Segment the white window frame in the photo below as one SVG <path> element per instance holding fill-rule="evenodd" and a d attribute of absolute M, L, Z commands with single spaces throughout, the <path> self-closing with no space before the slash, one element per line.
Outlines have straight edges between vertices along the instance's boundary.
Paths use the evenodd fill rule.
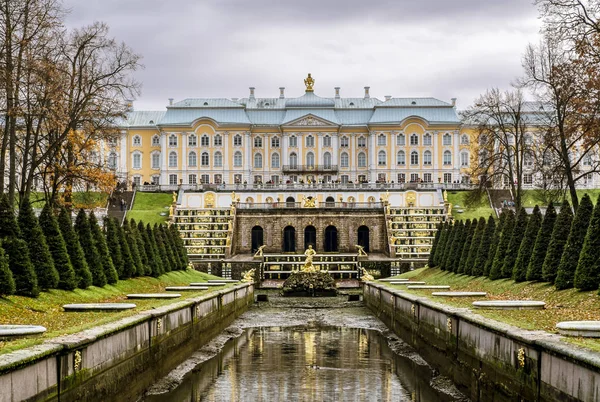
<path fill-rule="evenodd" d="M 188 154 L 188 167 L 197 167 L 197 153 L 194 151 L 190 151 Z M 193 157 L 193 161 L 192 159 Z"/>
<path fill-rule="evenodd" d="M 137 147 L 142 146 L 142 137 L 139 135 L 134 135 L 132 139 L 132 146 Z"/>
<path fill-rule="evenodd" d="M 170 151 L 168 157 L 168 164 L 169 168 L 176 168 L 178 165 L 178 156 L 176 151 Z"/>
<path fill-rule="evenodd" d="M 243 165 L 243 156 L 242 152 L 238 151 L 237 150 L 234 154 L 234 161 L 233 166 L 236 167 L 242 167 Z"/>
<path fill-rule="evenodd" d="M 132 169 L 137 170 L 142 169 L 143 163 L 143 155 L 140 151 L 136 151 L 132 153 Z M 139 163 L 140 164 L 136 164 L 136 158 Z"/>

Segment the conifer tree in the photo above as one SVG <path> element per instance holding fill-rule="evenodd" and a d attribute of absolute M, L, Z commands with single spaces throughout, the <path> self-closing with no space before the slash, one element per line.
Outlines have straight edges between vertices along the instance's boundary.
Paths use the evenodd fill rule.
<path fill-rule="evenodd" d="M 453 240 L 451 253 L 450 254 L 447 269 L 449 271 L 456 273 L 458 266 L 457 266 L 460 258 L 460 254 L 462 251 L 462 247 L 464 240 L 466 230 L 465 229 L 465 224 L 462 220 L 457 223 L 458 226 L 456 234 Z"/>
<path fill-rule="evenodd" d="M 73 226 L 71 215 L 66 208 L 61 208 L 58 218 L 58 222 L 61 233 L 64 239 L 69 258 L 75 273 L 76 285 L 78 288 L 85 289 L 92 285 L 93 280 L 91 272 L 87 262 L 85 254 L 81 246 L 78 235 Z"/>
<path fill-rule="evenodd" d="M 440 239 L 442 226 L 442 222 L 437 225 L 437 228 L 432 245 L 428 259 L 428 267 L 433 267 L 435 266 L 434 261 L 435 251 L 438 245 Z"/>
<path fill-rule="evenodd" d="M 106 278 L 108 284 L 115 284 L 118 280 L 118 275 L 108 249 L 105 236 L 100 227 L 93 211 L 89 214 L 89 223 L 93 241 L 101 261 Z"/>
<path fill-rule="evenodd" d="M 513 268 L 512 278 L 517 282 L 521 282 L 526 280 L 527 270 L 534 246 L 536 238 L 542 223 L 542 215 L 538 206 L 536 205 L 531 215 L 530 215 L 525 233 L 519 249 L 517 258 Z"/>
<path fill-rule="evenodd" d="M 468 275 L 474 275 L 474 265 L 479 252 L 480 247 L 482 242 L 482 238 L 485 230 L 486 222 L 485 218 L 481 217 L 476 222 L 476 227 L 473 236 L 471 244 L 469 248 L 468 255 L 465 264 L 464 273 Z"/>
<path fill-rule="evenodd" d="M 575 272 L 578 264 L 579 258 L 593 211 L 593 204 L 587 192 L 582 198 L 577 209 L 571 228 L 567 242 L 559 265 L 555 282 L 555 286 L 557 290 L 572 288 L 574 285 Z"/>
<path fill-rule="evenodd" d="M 136 272 L 137 266 L 130 248 L 128 239 L 123 226 L 119 225 L 117 220 L 115 218 L 114 223 L 117 230 L 118 240 L 121 247 L 121 251 L 123 262 L 124 260 L 123 274 L 122 278 L 125 279 L 130 278 L 136 276 Z"/>
<path fill-rule="evenodd" d="M 104 232 L 106 235 L 106 244 L 108 249 L 108 253 L 111 258 L 119 279 L 124 279 L 124 260 L 122 254 L 121 246 L 117 230 L 117 224 L 112 218 L 104 217 Z"/>
<path fill-rule="evenodd" d="M 0 247 L 0 296 L 6 296 L 11 295 L 15 293 L 15 282 L 11 271 L 9 267 L 8 257 L 6 255 L 4 249 Z"/>
<path fill-rule="evenodd" d="M 544 261 L 542 269 L 542 276 L 544 281 L 554 283 L 557 273 L 558 267 L 560 263 L 564 248 L 568 238 L 573 217 L 571 206 L 567 200 L 564 200 L 560 208 L 553 230 L 552 235 Z"/>
<path fill-rule="evenodd" d="M 133 261 L 135 262 L 135 276 L 142 276 L 146 275 L 146 269 L 142 259 L 141 253 L 139 248 L 137 232 L 137 228 L 134 222 L 134 225 L 130 225 L 126 219 L 124 222 L 123 229 L 125 233 Z"/>
<path fill-rule="evenodd" d="M 599 196 L 590 221 L 576 270 L 574 282 L 576 288 L 583 291 L 596 290 L 600 284 L 600 196 Z"/>
<path fill-rule="evenodd" d="M 152 240 L 152 233 L 149 223 L 145 229 L 143 222 L 140 221 L 138 225 L 138 229 L 143 239 L 144 243 L 144 248 L 147 256 L 149 268 L 151 269 L 150 274 L 151 276 L 156 277 L 160 276 L 164 272 L 162 268 L 163 263 L 161 257 Z"/>
<path fill-rule="evenodd" d="M 107 281 L 100 255 L 96 247 L 93 239 L 89 221 L 84 210 L 80 209 L 76 218 L 74 227 L 79 239 L 81 248 L 84 252 L 86 261 L 92 276 L 92 284 L 99 287 L 102 287 L 106 285 Z"/>
<path fill-rule="evenodd" d="M 38 285 L 42 290 L 53 289 L 57 287 L 59 280 L 59 275 L 55 267 L 46 239 L 32 208 L 31 204 L 28 199 L 24 199 L 21 203 L 18 216 L 18 221 L 21 237 L 28 244 L 29 255 L 35 257 L 34 269 L 38 280 Z"/>
<path fill-rule="evenodd" d="M 465 226 L 465 230 L 464 239 L 460 256 L 457 266 L 457 273 L 464 274 L 469 251 L 472 243 L 475 230 L 478 222 L 474 219 L 473 220 L 467 219 Z"/>
<path fill-rule="evenodd" d="M 45 236 L 54 264 L 59 276 L 58 288 L 65 290 L 74 290 L 77 286 L 77 280 L 73 266 L 70 260 L 65 241 L 59 228 L 58 222 L 51 209 L 48 203 L 46 203 L 40 214 L 39 221 L 40 226 Z"/>
<path fill-rule="evenodd" d="M 145 228 L 142 222 L 136 225 L 134 220 L 132 218 L 132 231 L 134 231 L 136 235 L 136 240 L 138 243 L 138 250 L 144 266 L 145 275 L 151 276 L 157 268 L 153 268 L 152 265 L 151 258 L 153 258 L 153 254 L 148 254 L 145 233 Z"/>
<path fill-rule="evenodd" d="M 540 228 L 537 234 L 533 250 L 527 269 L 527 274 L 526 279 L 529 281 L 538 281 L 542 280 L 542 269 L 544 261 L 552 235 L 553 228 L 556 221 L 557 216 L 552 202 L 550 202 L 547 208 Z"/>
<path fill-rule="evenodd" d="M 450 225 L 448 236 L 445 249 L 440 262 L 440 268 L 443 270 L 449 270 L 448 265 L 449 262 L 454 240 L 456 236 L 457 230 L 458 221 L 456 221 Z"/>
<path fill-rule="evenodd" d="M 171 259 L 171 264 L 172 270 L 180 270 L 183 264 L 181 260 L 180 261 L 180 256 L 170 232 L 165 224 L 159 226 L 161 233 L 162 237 L 165 241 L 165 246 L 170 259 Z"/>
<path fill-rule="evenodd" d="M 0 197 L 0 238 L 5 238 L 16 237 L 20 236 L 20 233 L 17 222 L 15 218 L 15 212 L 9 202 L 8 198 L 4 193 Z"/>
<path fill-rule="evenodd" d="M 515 217 L 513 212 L 509 210 L 504 211 L 505 216 L 505 220 L 502 226 L 502 230 L 491 268 L 489 274 L 490 279 L 494 280 L 502 278 L 502 269 L 506 255 L 512 236 L 514 227 Z"/>
<path fill-rule="evenodd" d="M 489 276 L 489 271 L 485 272 L 485 268 L 488 260 L 490 257 L 491 244 L 493 240 L 496 229 L 496 223 L 492 215 L 488 219 L 487 223 L 481 239 L 481 243 L 478 250 L 472 270 L 472 276 Z"/>
<path fill-rule="evenodd" d="M 449 227 L 449 222 L 447 221 L 442 224 L 440 231 L 439 229 L 440 234 L 439 243 L 435 250 L 434 257 L 433 266 L 437 268 L 440 264 L 441 257 L 445 248 L 445 245 L 447 238 Z"/>
<path fill-rule="evenodd" d="M 155 246 L 158 251 L 160 258 L 162 262 L 162 267 L 163 273 L 170 272 L 172 269 L 171 265 L 171 261 L 168 256 L 166 249 L 165 244 L 162 238 L 157 224 L 155 224 L 150 233 Z"/>
<path fill-rule="evenodd" d="M 511 278 L 513 274 L 513 271 L 528 223 L 528 216 L 524 207 L 521 207 L 516 216 L 512 235 L 506 253 L 505 259 L 501 269 L 501 278 Z"/>
<path fill-rule="evenodd" d="M 175 242 L 177 248 L 179 252 L 181 263 L 182 261 L 182 270 L 186 270 L 189 262 L 188 258 L 187 251 L 180 233 L 176 225 L 170 225 L 169 229 Z"/>
<path fill-rule="evenodd" d="M 494 235 L 491 240 L 489 253 L 488 258 L 486 264 L 484 268 L 484 276 L 490 277 L 489 276 L 494 261 L 496 252 L 501 239 L 503 226 L 507 216 L 507 211 L 503 210 L 500 215 L 498 223 L 495 229 Z"/>

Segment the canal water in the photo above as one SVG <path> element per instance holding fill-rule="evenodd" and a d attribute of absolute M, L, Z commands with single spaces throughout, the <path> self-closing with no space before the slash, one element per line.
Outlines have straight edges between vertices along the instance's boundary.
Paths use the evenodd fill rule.
<path fill-rule="evenodd" d="M 432 402 L 458 399 L 444 397 L 431 386 L 431 376 L 425 375 L 411 361 L 391 350 L 386 339 L 378 331 L 369 329 L 322 326 L 299 326 L 295 327 L 257 327 L 244 329 L 242 335 L 231 340 L 212 358 L 202 363 L 186 376 L 181 384 L 170 392 L 144 397 L 145 402 L 175 401 L 407 401 Z"/>

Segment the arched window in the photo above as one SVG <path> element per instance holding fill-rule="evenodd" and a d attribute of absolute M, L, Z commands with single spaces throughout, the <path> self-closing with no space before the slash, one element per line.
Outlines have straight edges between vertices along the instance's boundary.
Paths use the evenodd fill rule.
<path fill-rule="evenodd" d="M 257 148 L 262 148 L 262 137 L 255 137 L 254 140 L 254 147 Z"/>
<path fill-rule="evenodd" d="M 419 155 L 417 151 L 412 151 L 411 154 L 411 165 L 418 165 L 419 163 Z"/>
<path fill-rule="evenodd" d="M 170 147 L 174 147 L 177 146 L 177 136 L 174 134 L 173 134 L 169 136 L 169 145 Z"/>
<path fill-rule="evenodd" d="M 331 147 L 331 137 L 329 135 L 325 135 L 323 138 L 323 147 Z"/>
<path fill-rule="evenodd" d="M 415 146 L 419 144 L 419 138 L 417 134 L 413 133 L 410 137 L 410 144 L 411 146 Z"/>
<path fill-rule="evenodd" d="M 111 169 L 116 169 L 117 167 L 117 155 L 115 152 L 111 152 L 109 155 L 108 160 L 108 168 Z"/>
<path fill-rule="evenodd" d="M 325 152 L 324 155 L 324 168 L 327 169 L 331 169 L 331 165 L 332 161 L 331 155 L 329 152 Z"/>
<path fill-rule="evenodd" d="M 432 144 L 432 138 L 431 134 L 427 133 L 423 136 L 423 145 L 427 146 L 431 146 Z"/>
<path fill-rule="evenodd" d="M 196 147 L 197 145 L 197 136 L 194 134 L 192 134 L 188 136 L 188 146 L 192 147 Z"/>
<path fill-rule="evenodd" d="M 446 150 L 443 154 L 443 165 L 447 166 L 452 164 L 452 154 L 450 151 Z"/>
<path fill-rule="evenodd" d="M 382 150 L 378 152 L 378 165 L 381 166 L 385 166 L 386 164 L 386 152 Z"/>
<path fill-rule="evenodd" d="M 256 153 L 254 156 L 254 168 L 262 168 L 263 161 L 262 156 L 260 153 Z"/>
<path fill-rule="evenodd" d="M 296 167 L 297 169 L 298 162 L 297 158 L 297 154 L 295 153 L 291 153 L 289 159 L 291 168 L 295 169 Z"/>
<path fill-rule="evenodd" d="M 461 155 L 461 166 L 464 167 L 468 167 L 469 165 L 469 153 L 466 151 L 462 151 L 460 157 Z M 533 160 L 534 159 L 530 158 L 531 155 L 526 155 L 525 158 L 525 164 L 526 166 L 530 166 L 533 164 Z M 531 161 L 531 165 L 528 165 L 528 156 L 529 156 L 529 160 Z"/>
<path fill-rule="evenodd" d="M 464 145 L 468 145 L 469 143 L 469 139 L 468 135 L 465 134 L 461 136 L 461 144 Z"/>
<path fill-rule="evenodd" d="M 448 146 L 452 145 L 452 138 L 450 134 L 446 133 L 443 137 L 443 144 L 444 146 Z"/>
<path fill-rule="evenodd" d="M 242 146 L 242 136 L 238 134 L 237 133 L 234 137 L 233 141 L 233 145 L 236 146 Z"/>
<path fill-rule="evenodd" d="M 292 147 L 297 147 L 297 137 L 295 136 L 290 136 L 289 141 L 289 146 Z"/>
<path fill-rule="evenodd" d="M 405 135 L 401 133 L 402 134 L 398 134 L 396 139 L 397 139 L 396 145 L 399 146 L 405 146 L 406 144 L 405 139 Z"/>
<path fill-rule="evenodd" d="M 136 134 L 133 138 L 133 146 L 141 146 L 141 136 L 137 135 Z"/>
<path fill-rule="evenodd" d="M 242 154 L 240 151 L 236 151 L 234 154 L 234 167 L 242 167 Z"/>
<path fill-rule="evenodd" d="M 428 150 L 424 152 L 423 157 L 423 164 L 426 165 L 432 165 L 432 155 L 431 151 Z"/>
<path fill-rule="evenodd" d="M 206 152 L 202 152 L 201 157 L 201 165 L 204 167 L 208 167 L 209 165 L 209 153 L 205 151 Z"/>
<path fill-rule="evenodd" d="M 222 154 L 220 151 L 216 151 L 214 155 L 214 159 L 213 163 L 214 167 L 222 167 L 223 165 L 223 159 Z"/>
<path fill-rule="evenodd" d="M 280 166 L 280 157 L 278 153 L 273 153 L 271 156 L 271 167 L 274 168 L 279 168 Z"/>
<path fill-rule="evenodd" d="M 271 147 L 274 148 L 279 148 L 280 146 L 280 141 L 279 137 L 275 136 L 271 138 Z"/>
<path fill-rule="evenodd" d="M 306 156 L 306 162 L 307 166 L 311 166 L 314 167 L 315 161 L 314 155 L 312 152 L 308 152 Z"/>
<path fill-rule="evenodd" d="M 314 136 L 310 135 L 309 134 L 306 138 L 306 147 L 314 147 Z"/>
<path fill-rule="evenodd" d="M 386 137 L 383 133 L 379 135 L 377 140 L 378 146 L 385 146 L 386 144 Z"/>
<path fill-rule="evenodd" d="M 169 153 L 169 167 L 177 167 L 177 153 L 174 151 L 173 151 Z"/>
<path fill-rule="evenodd" d="M 402 165 L 402 166 L 406 164 L 405 152 L 403 151 L 398 151 L 397 154 L 397 165 Z"/>
<path fill-rule="evenodd" d="M 151 158 L 151 168 L 154 169 L 159 169 L 160 167 L 160 156 L 161 156 L 160 152 L 153 152 Z"/>
<path fill-rule="evenodd" d="M 362 167 L 362 168 L 366 167 L 366 156 L 364 152 L 360 152 L 358 155 L 358 167 Z"/>
<path fill-rule="evenodd" d="M 215 147 L 219 147 L 222 146 L 222 136 L 220 134 L 216 134 L 214 137 L 213 142 Z"/>
<path fill-rule="evenodd" d="M 340 147 L 345 148 L 349 147 L 349 141 L 348 137 L 344 136 L 340 138 Z"/>
<path fill-rule="evenodd" d="M 204 134 L 201 138 L 201 146 L 204 147 L 208 147 L 210 142 L 209 143 L 209 139 L 208 135 Z"/>
<path fill-rule="evenodd" d="M 349 160 L 348 153 L 344 152 L 341 154 L 340 161 L 341 167 L 345 168 L 349 167 Z"/>
<path fill-rule="evenodd" d="M 587 154 L 583 159 L 583 165 L 586 166 L 591 166 L 592 164 L 592 156 L 589 154 Z M 530 158 L 526 159 L 526 165 L 528 166 L 532 166 L 533 164 L 533 159 L 529 153 L 529 157 Z M 527 160 L 530 159 L 532 163 L 528 164 L 527 165 Z"/>
<path fill-rule="evenodd" d="M 191 167 L 196 167 L 197 165 L 197 156 L 196 152 L 193 151 L 188 154 L 188 166 Z"/>
<path fill-rule="evenodd" d="M 152 146 L 160 146 L 160 137 L 158 135 L 154 135 L 152 138 Z"/>
<path fill-rule="evenodd" d="M 364 136 L 360 136 L 357 140 L 357 146 L 361 148 L 367 147 L 366 146 L 366 140 Z"/>

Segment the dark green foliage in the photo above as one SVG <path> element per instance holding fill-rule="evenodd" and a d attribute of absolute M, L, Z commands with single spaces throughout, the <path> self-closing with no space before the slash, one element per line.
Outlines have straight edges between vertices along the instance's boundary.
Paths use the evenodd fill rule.
<path fill-rule="evenodd" d="M 121 252 L 124 263 L 122 278 L 124 279 L 129 278 L 136 276 L 137 265 L 131 252 L 127 236 L 123 227 L 119 225 L 117 220 L 114 220 L 114 225 L 116 226 L 118 237 L 119 243 L 121 247 Z"/>
<path fill-rule="evenodd" d="M 457 272 L 461 274 L 466 273 L 466 266 L 473 239 L 474 234 L 477 227 L 477 220 L 473 219 L 473 221 L 467 220 L 465 229 L 466 231 L 465 240 L 463 244 L 462 250 L 459 263 L 458 262 Z"/>
<path fill-rule="evenodd" d="M 9 267 L 9 262 L 7 257 L 3 248 L 0 248 L 0 296 L 6 296 L 11 295 L 15 293 L 15 282 L 11 271 Z"/>
<path fill-rule="evenodd" d="M 556 221 L 557 215 L 552 203 L 551 201 L 546 210 L 543 221 L 537 235 L 530 261 L 528 266 L 526 279 L 529 281 L 538 281 L 542 280 L 542 269 L 544 261 L 552 235 L 554 225 Z"/>
<path fill-rule="evenodd" d="M 439 244 L 436 248 L 434 256 L 433 266 L 439 266 L 444 252 L 449 230 L 449 221 L 445 221 L 442 226 L 440 232 Z"/>
<path fill-rule="evenodd" d="M 496 223 L 493 217 L 490 215 L 482 235 L 481 240 L 475 259 L 475 261 L 472 266 L 472 270 L 471 274 L 474 276 L 487 276 L 489 272 L 484 272 L 485 267 L 490 255 L 491 244 L 496 230 Z"/>
<path fill-rule="evenodd" d="M 21 203 L 18 218 L 18 222 L 22 239 L 28 243 L 29 255 L 35 259 L 34 269 L 37 277 L 38 285 L 42 290 L 53 289 L 57 287 L 59 280 L 59 275 L 54 265 L 54 262 L 43 232 L 35 215 L 32 207 L 28 199 L 24 199 Z"/>
<path fill-rule="evenodd" d="M 40 294 L 36 276 L 33 265 L 29 257 L 28 247 L 26 242 L 19 238 L 13 237 L 4 239 L 2 245 L 8 257 L 9 266 L 15 283 L 15 293 L 18 295 L 36 297 Z"/>
<path fill-rule="evenodd" d="M 20 233 L 16 218 L 15 217 L 15 212 L 9 202 L 8 198 L 5 193 L 0 196 L 0 238 L 19 237 Z"/>
<path fill-rule="evenodd" d="M 64 238 L 59 228 L 58 222 L 51 209 L 48 203 L 46 203 L 40 214 L 39 221 L 40 226 L 45 236 L 54 264 L 59 276 L 58 288 L 65 290 L 72 290 L 76 288 L 78 283 L 73 266 L 71 263 Z"/>
<path fill-rule="evenodd" d="M 474 265 L 476 261 L 482 241 L 486 225 L 486 221 L 484 217 L 480 217 L 476 224 L 476 226 L 468 253 L 465 263 L 464 273 L 468 275 L 474 275 L 474 271 L 477 272 L 474 268 Z"/>
<path fill-rule="evenodd" d="M 82 208 L 78 214 L 75 221 L 75 230 L 79 239 L 81 247 L 84 252 L 86 261 L 92 276 L 92 281 L 93 285 L 101 287 L 106 286 L 107 280 L 101 258 L 96 247 L 93 239 L 89 221 L 84 210 Z"/>
<path fill-rule="evenodd" d="M 128 245 L 130 256 L 134 265 L 133 270 L 133 276 L 141 276 L 145 274 L 145 272 L 140 255 L 138 250 L 137 243 L 131 228 L 129 224 L 128 220 L 125 219 L 121 228 L 121 231 Z"/>
<path fill-rule="evenodd" d="M 464 240 L 465 229 L 465 225 L 463 221 L 459 221 L 456 225 L 457 226 L 456 233 L 453 240 L 449 257 L 446 269 L 447 271 L 456 272 L 458 263 L 460 258 L 460 254 L 462 251 L 462 247 Z"/>
<path fill-rule="evenodd" d="M 187 249 L 185 247 L 183 240 L 179 231 L 176 225 L 170 225 L 169 230 L 176 245 L 180 258 L 182 265 L 182 270 L 186 270 L 189 262 L 187 253 Z"/>
<path fill-rule="evenodd" d="M 99 255 L 106 278 L 108 284 L 115 284 L 118 280 L 118 275 L 114 265 L 107 245 L 105 236 L 101 229 L 93 212 L 91 212 L 89 218 L 89 223 L 94 243 Z"/>
<path fill-rule="evenodd" d="M 583 291 L 594 290 L 598 288 L 600 283 L 600 195 L 592 215 L 578 263 L 575 275 L 574 283 L 576 288 Z"/>
<path fill-rule="evenodd" d="M 580 254 L 583 246 L 593 210 L 593 204 L 587 192 L 582 198 L 577 209 L 571 228 L 569 235 L 558 269 L 555 285 L 558 290 L 568 289 L 574 287 L 574 280 Z"/>
<path fill-rule="evenodd" d="M 573 217 L 571 207 L 567 200 L 564 200 L 562 204 L 553 229 L 552 235 L 544 261 L 542 271 L 543 279 L 544 281 L 554 283 L 557 273 L 558 267 L 560 263 L 564 248 L 568 238 Z"/>
<path fill-rule="evenodd" d="M 108 217 L 104 219 L 104 231 L 106 234 L 106 244 L 108 249 L 108 253 L 111 258 L 119 279 L 124 279 L 124 260 L 122 254 L 121 245 L 119 240 L 118 229 L 118 223 L 115 222 L 115 220 Z M 131 277 L 129 275 L 127 278 Z"/>
<path fill-rule="evenodd" d="M 171 260 L 170 260 L 163 240 L 160 234 L 159 228 L 156 223 L 149 233 L 150 233 L 152 237 L 155 246 L 158 251 L 158 253 L 162 262 L 162 273 L 169 272 L 172 270 L 171 264 Z"/>
<path fill-rule="evenodd" d="M 443 255 L 442 254 L 442 259 L 440 262 L 440 268 L 443 270 L 448 270 L 449 263 L 451 259 L 450 257 L 455 237 L 457 232 L 458 222 L 454 222 L 454 223 L 450 225 L 449 230 L 448 237 Z"/>
<path fill-rule="evenodd" d="M 150 275 L 151 269 L 147 266 L 147 262 L 143 239 L 137 228 L 136 222 L 132 219 L 130 225 L 124 225 L 124 229 L 127 235 L 128 241 L 132 255 L 136 264 L 136 275 L 141 276 Z"/>
<path fill-rule="evenodd" d="M 517 282 L 521 282 L 526 280 L 527 270 L 534 246 L 536 238 L 542 223 L 542 215 L 538 206 L 536 205 L 531 215 L 530 215 L 525 233 L 519 249 L 517 258 L 513 268 L 512 278 Z"/>
<path fill-rule="evenodd" d="M 507 213 L 503 210 L 499 217 L 499 221 L 496 226 L 493 237 L 492 237 L 488 253 L 488 257 L 484 269 L 483 276 L 489 277 L 491 269 L 492 268 L 498 246 L 500 242 L 503 227 L 506 220 Z"/>
<path fill-rule="evenodd" d="M 161 257 L 152 240 L 152 232 L 149 223 L 145 229 L 143 223 L 139 221 L 138 229 L 143 239 L 145 252 L 147 257 L 148 265 L 151 269 L 150 274 L 151 276 L 156 277 L 160 276 L 164 272 L 162 268 L 163 263 Z"/>
<path fill-rule="evenodd" d="M 437 225 L 437 230 L 433 241 L 428 260 L 428 265 L 429 267 L 433 267 L 435 266 L 434 261 L 435 251 L 438 245 L 440 239 L 442 226 L 444 225 L 441 223 Z"/>
<path fill-rule="evenodd" d="M 528 223 L 528 216 L 524 207 L 521 207 L 517 213 L 515 222 L 510 242 L 509 243 L 501 270 L 501 278 L 511 278 L 513 275 L 513 271 L 524 236 Z"/>
<path fill-rule="evenodd" d="M 502 269 L 508 248 L 512 238 L 515 219 L 514 212 L 507 210 L 503 212 L 505 215 L 505 220 L 502 227 L 502 231 L 489 274 L 490 279 L 494 280 L 502 278 Z"/>
<path fill-rule="evenodd" d="M 183 263 L 180 257 L 175 241 L 172 237 L 172 233 L 171 233 L 166 225 L 161 225 L 160 228 L 162 236 L 165 241 L 166 246 L 168 254 L 170 254 L 169 258 L 172 258 L 172 270 L 181 270 Z"/>
<path fill-rule="evenodd" d="M 78 288 L 85 289 L 92 285 L 93 278 L 89 267 L 77 233 L 74 229 L 72 222 L 71 215 L 66 208 L 62 208 L 58 217 L 58 222 L 61 233 L 64 239 L 67 251 L 75 274 L 77 286 Z"/>

